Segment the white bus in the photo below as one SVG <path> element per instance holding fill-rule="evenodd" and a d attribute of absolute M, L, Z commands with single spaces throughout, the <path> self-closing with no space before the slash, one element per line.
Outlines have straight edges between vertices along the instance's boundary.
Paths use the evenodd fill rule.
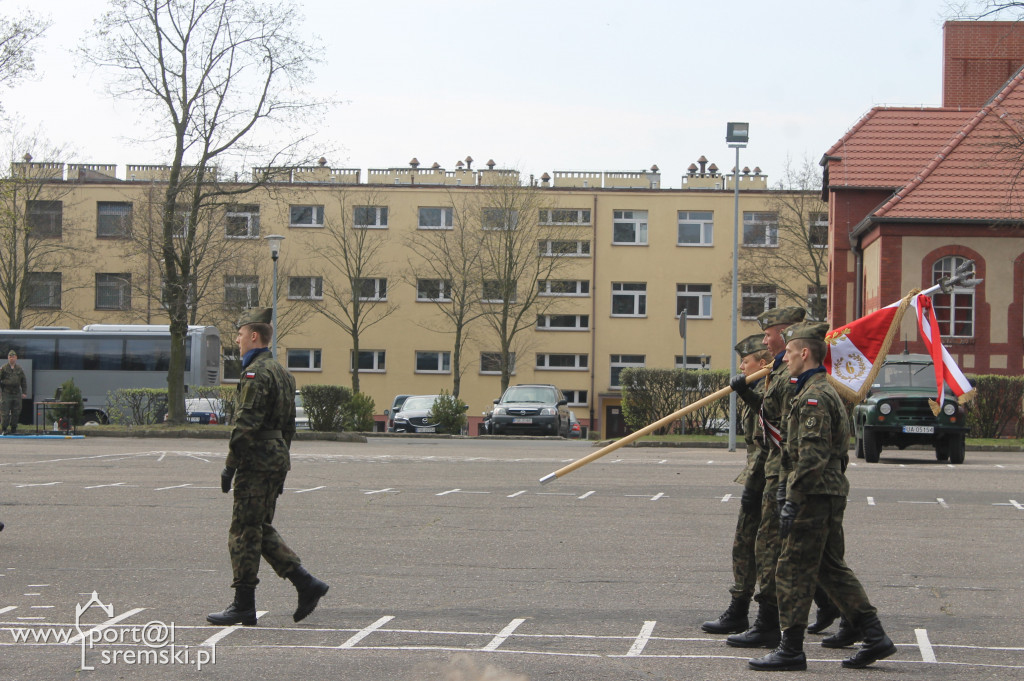
<path fill-rule="evenodd" d="M 28 397 L 22 411 L 22 422 L 31 422 L 33 403 L 54 398 L 58 388 L 71 377 L 82 394 L 86 421 L 107 422 L 107 392 L 122 388 L 166 388 L 170 356 L 170 333 L 168 325 L 117 325 L 91 324 L 78 331 L 63 327 L 39 327 L 29 330 L 0 330 L 0 360 L 5 361 L 9 350 L 14 349 L 28 381 Z M 212 326 L 190 326 L 186 340 L 185 386 L 213 386 L 220 384 L 220 362 L 221 350 L 219 330 Z"/>

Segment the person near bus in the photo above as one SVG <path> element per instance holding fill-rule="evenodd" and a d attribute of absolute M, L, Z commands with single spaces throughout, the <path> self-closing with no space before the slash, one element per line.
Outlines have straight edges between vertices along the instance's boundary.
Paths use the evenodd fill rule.
<path fill-rule="evenodd" d="M 17 353 L 13 349 L 8 352 L 8 363 L 0 367 L 0 395 L 2 411 L 0 415 L 0 424 L 2 428 L 0 435 L 15 434 L 22 409 L 22 400 L 27 397 L 27 380 L 24 370 L 17 363 Z"/>

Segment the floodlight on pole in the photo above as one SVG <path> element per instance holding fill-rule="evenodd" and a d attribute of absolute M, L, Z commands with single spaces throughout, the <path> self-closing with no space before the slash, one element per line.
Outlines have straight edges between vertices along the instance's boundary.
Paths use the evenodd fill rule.
<path fill-rule="evenodd" d="M 264 237 L 268 243 L 273 264 L 272 305 L 272 356 L 277 360 L 277 320 L 278 276 L 278 263 L 281 247 L 281 243 L 285 237 L 281 235 L 272 234 Z"/>
<path fill-rule="evenodd" d="M 731 340 L 731 348 L 737 346 L 738 309 L 739 305 L 738 288 L 739 213 L 739 150 L 746 147 L 749 140 L 749 123 L 743 122 L 728 122 L 726 140 L 729 147 L 735 149 L 735 165 L 733 170 L 734 198 L 734 225 L 732 283 Z M 728 452 L 736 451 L 736 393 L 732 392 L 729 399 L 729 429 Z M 737 373 L 736 357 L 734 352 L 730 352 L 730 376 Z"/>

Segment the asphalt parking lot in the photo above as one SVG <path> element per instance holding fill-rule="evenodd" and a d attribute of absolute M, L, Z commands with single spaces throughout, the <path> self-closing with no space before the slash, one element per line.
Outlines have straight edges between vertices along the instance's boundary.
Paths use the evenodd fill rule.
<path fill-rule="evenodd" d="M 717 449 L 623 449 L 543 487 L 537 480 L 594 449 L 576 441 L 382 438 L 363 443 L 299 441 L 275 524 L 312 572 L 332 587 L 316 612 L 300 624 L 291 622 L 295 591 L 264 565 L 256 600 L 261 617 L 257 627 L 212 627 L 204 614 L 221 609 L 232 599 L 226 537 L 231 502 L 218 488 L 225 441 L 86 438 L 82 440 L 0 440 L 0 578 L 0 679 L 239 679 L 532 681 L 765 678 L 747 668 L 746 659 L 767 652 L 734 650 L 698 626 L 721 611 L 728 602 L 729 557 L 740 488 L 732 483 L 743 456 Z M 931 679 L 1024 679 L 1024 647 L 1021 528 L 1024 523 L 1024 453 L 969 452 L 964 465 L 937 464 L 929 452 L 886 452 L 880 464 L 854 463 L 846 525 L 848 561 L 860 577 L 900 652 L 866 671 L 842 670 L 838 661 L 851 652 L 823 649 L 807 635 L 808 678 Z"/>

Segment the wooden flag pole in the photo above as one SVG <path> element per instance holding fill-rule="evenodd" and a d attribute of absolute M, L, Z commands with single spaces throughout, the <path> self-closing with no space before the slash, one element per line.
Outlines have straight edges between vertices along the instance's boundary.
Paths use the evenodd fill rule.
<path fill-rule="evenodd" d="M 661 419 L 610 444 L 547 475 L 540 479 L 540 484 L 546 484 L 579 468 L 664 426 L 733 392 L 731 387 L 727 386 Z M 768 366 L 747 377 L 748 384 L 766 376 L 770 373 L 772 366 Z"/>

